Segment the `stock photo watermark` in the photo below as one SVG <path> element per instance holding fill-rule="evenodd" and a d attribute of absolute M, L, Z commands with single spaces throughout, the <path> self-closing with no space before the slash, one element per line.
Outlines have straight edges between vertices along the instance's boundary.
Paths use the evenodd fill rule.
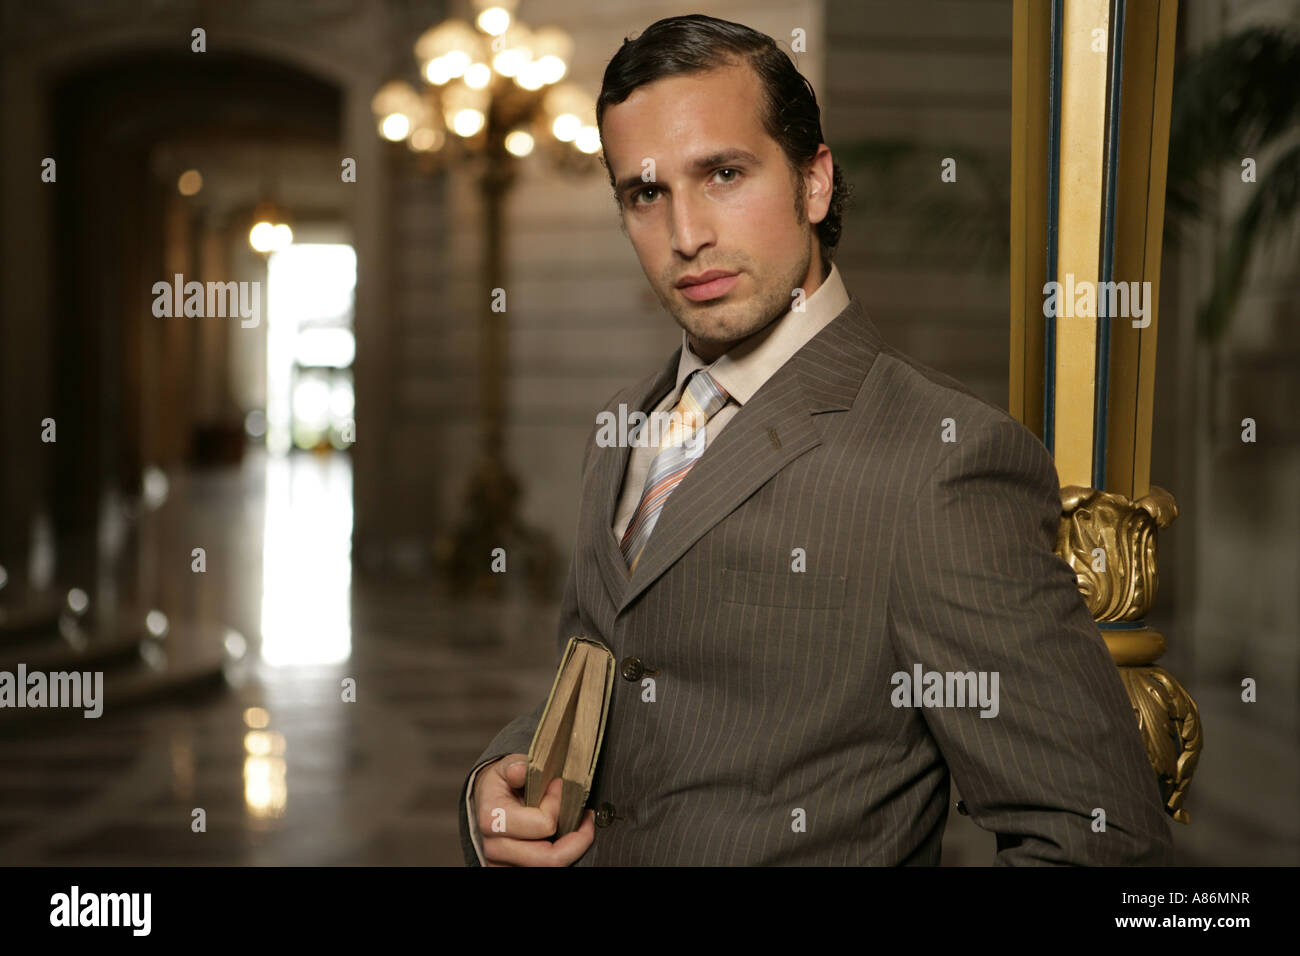
<path fill-rule="evenodd" d="M 152 308 L 153 316 L 161 317 L 239 317 L 243 328 L 255 327 L 260 323 L 261 301 L 261 283 L 257 281 L 202 282 L 185 280 L 182 274 L 176 273 L 172 283 L 161 281 L 154 283 L 151 289 L 155 297 Z"/>
<path fill-rule="evenodd" d="M 598 428 L 595 441 L 599 447 L 660 447 L 673 441 L 674 436 L 681 435 L 689 426 L 688 419 L 679 412 L 653 412 L 648 415 L 640 410 L 630 411 L 625 403 L 620 403 L 617 414 L 612 411 L 602 411 L 595 417 Z M 690 451 L 703 447 L 706 439 L 706 425 L 702 423 L 682 440 L 681 446 Z"/>
<path fill-rule="evenodd" d="M 103 683 L 103 672 L 62 672 L 28 671 L 25 664 L 19 663 L 16 672 L 0 670 L 0 708 L 59 708 L 84 709 L 83 717 L 89 719 L 99 718 L 103 711 L 102 687 Z"/>
<path fill-rule="evenodd" d="M 1049 281 L 1043 285 L 1044 302 L 1043 313 L 1045 317 L 1068 318 L 1078 317 L 1097 318 L 1099 304 L 1106 303 L 1105 315 L 1110 318 L 1131 318 L 1133 328 L 1147 328 L 1150 324 L 1150 310 L 1154 299 L 1150 281 L 1110 281 L 1095 283 L 1088 280 L 1075 280 L 1073 273 L 1066 273 L 1065 282 Z"/>
<path fill-rule="evenodd" d="M 900 671 L 891 675 L 891 683 L 895 688 L 890 694 L 893 707 L 948 708 L 980 707 L 981 718 L 994 718 L 999 712 L 999 671 L 942 672 L 924 671 L 922 665 L 918 663 L 913 665 L 912 672 Z"/>
<path fill-rule="evenodd" d="M 50 926 L 65 928 L 90 927 L 130 927 L 134 936 L 148 936 L 151 931 L 151 892 L 116 893 L 83 893 L 77 885 L 73 885 L 68 893 L 57 893 L 51 896 Z"/>

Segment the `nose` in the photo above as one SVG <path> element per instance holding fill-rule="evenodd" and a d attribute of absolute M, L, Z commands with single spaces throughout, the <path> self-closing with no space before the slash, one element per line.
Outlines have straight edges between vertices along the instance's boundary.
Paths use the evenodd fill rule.
<path fill-rule="evenodd" d="M 715 237 L 711 220 L 703 202 L 690 195 L 688 190 L 683 190 L 674 195 L 671 208 L 672 246 L 674 251 L 686 258 L 694 258 L 703 247 L 713 244 Z"/>

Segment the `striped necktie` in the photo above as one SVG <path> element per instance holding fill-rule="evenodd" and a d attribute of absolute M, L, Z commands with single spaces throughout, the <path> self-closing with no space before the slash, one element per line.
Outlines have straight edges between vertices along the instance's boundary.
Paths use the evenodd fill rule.
<path fill-rule="evenodd" d="M 640 500 L 623 536 L 620 547 L 631 574 L 651 534 L 668 497 L 704 451 L 703 426 L 729 401 L 729 395 L 706 370 L 700 369 L 692 374 L 664 432 L 659 451 L 651 463 Z"/>

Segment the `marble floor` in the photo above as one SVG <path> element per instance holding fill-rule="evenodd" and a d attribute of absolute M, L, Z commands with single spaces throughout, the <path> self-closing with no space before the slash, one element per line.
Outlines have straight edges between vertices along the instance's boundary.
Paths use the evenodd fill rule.
<path fill-rule="evenodd" d="M 552 646 L 538 637 L 554 628 L 556 606 L 447 604 L 428 585 L 354 578 L 349 558 L 351 523 L 349 458 L 304 454 L 283 458 L 249 457 L 239 469 L 167 477 L 165 497 L 126 531 L 115 581 L 99 583 L 121 608 L 157 608 L 167 614 L 171 640 L 187 640 L 201 621 L 248 636 L 247 662 L 228 689 L 50 726 L 36 725 L 0 736 L 0 864 L 122 865 L 319 864 L 461 865 L 455 797 L 472 761 L 497 731 L 549 690 Z M 191 548 L 203 547 L 206 569 L 194 574 Z"/>
<path fill-rule="evenodd" d="M 442 601 L 428 583 L 377 580 L 355 573 L 350 560 L 351 471 L 346 454 L 301 454 L 279 459 L 253 453 L 237 469 L 152 477 L 153 508 L 101 536 L 118 555 L 112 580 L 101 581 L 96 598 L 166 613 L 175 640 L 215 624 L 248 637 L 249 655 L 233 686 L 88 720 L 78 719 L 0 736 L 0 864 L 125 865 L 273 864 L 278 865 L 461 865 L 456 810 L 457 792 L 474 758 L 502 726 L 534 705 L 550 688 L 556 606 Z M 945 865 L 985 865 L 993 859 L 994 838 L 953 812 L 945 841 Z M 1207 856 L 1180 850 L 1183 862 L 1250 862 L 1223 858 L 1243 835 L 1264 847 L 1271 834 L 1252 833 L 1229 814 L 1199 847 Z M 195 574 L 193 548 L 204 548 L 205 571 Z"/>

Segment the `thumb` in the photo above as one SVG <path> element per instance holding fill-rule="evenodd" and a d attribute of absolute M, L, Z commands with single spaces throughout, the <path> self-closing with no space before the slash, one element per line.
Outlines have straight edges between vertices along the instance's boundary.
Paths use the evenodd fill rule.
<path fill-rule="evenodd" d="M 519 788 L 525 784 L 527 769 L 527 757 L 522 755 L 511 755 L 503 760 L 501 771 L 512 787 Z"/>

